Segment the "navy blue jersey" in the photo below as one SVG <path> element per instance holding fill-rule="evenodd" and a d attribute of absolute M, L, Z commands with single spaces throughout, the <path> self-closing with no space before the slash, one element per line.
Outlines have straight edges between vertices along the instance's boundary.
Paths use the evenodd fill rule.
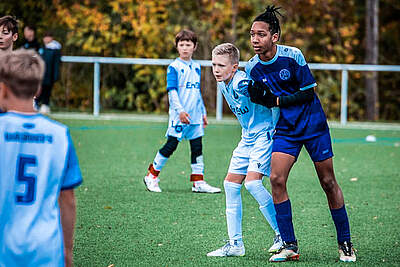
<path fill-rule="evenodd" d="M 301 90 L 305 90 L 317 86 L 316 82 L 300 50 L 294 47 L 277 45 L 277 51 L 273 59 L 266 62 L 259 59 L 258 55 L 254 56 L 246 65 L 246 72 L 253 80 L 264 82 L 270 89 L 272 93 L 278 96 L 285 96 L 293 94 Z M 280 116 L 276 126 L 276 131 L 275 136 L 283 135 L 296 140 L 302 140 L 312 138 L 320 135 L 326 132 L 328 128 L 325 115 L 320 102 L 316 94 L 314 94 L 314 98 L 312 102 L 283 108 L 280 109 Z"/>

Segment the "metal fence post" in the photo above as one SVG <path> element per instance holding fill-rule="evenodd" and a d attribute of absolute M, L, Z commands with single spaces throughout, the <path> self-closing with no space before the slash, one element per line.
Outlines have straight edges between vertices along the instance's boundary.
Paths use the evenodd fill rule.
<path fill-rule="evenodd" d="M 94 62 L 94 73 L 93 86 L 94 90 L 93 95 L 93 115 L 95 116 L 99 116 L 100 104 L 100 63 L 98 62 Z"/>
<path fill-rule="evenodd" d="M 348 94 L 348 71 L 347 69 L 343 69 L 342 71 L 341 80 L 341 120 L 340 120 L 342 125 L 346 125 L 347 121 L 347 116 L 348 108 L 347 110 Z"/>
<path fill-rule="evenodd" d="M 223 106 L 222 96 L 222 92 L 217 88 L 216 105 L 216 120 L 218 121 L 222 120 Z"/>

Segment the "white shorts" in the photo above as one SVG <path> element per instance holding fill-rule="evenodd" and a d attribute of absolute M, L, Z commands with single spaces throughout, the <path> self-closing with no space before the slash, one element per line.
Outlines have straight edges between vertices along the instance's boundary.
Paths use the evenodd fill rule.
<path fill-rule="evenodd" d="M 243 138 L 241 140 L 236 148 L 233 152 L 228 172 L 231 173 L 243 175 L 247 175 L 247 173 L 251 171 L 260 173 L 269 177 L 270 173 L 270 168 L 272 149 L 272 133 L 267 131 L 262 131 L 250 141 Z"/>
<path fill-rule="evenodd" d="M 171 136 L 175 137 L 180 141 L 183 139 L 190 140 L 195 139 L 204 135 L 204 129 L 202 124 L 185 124 L 181 125 L 169 126 L 166 133 L 165 137 Z"/>

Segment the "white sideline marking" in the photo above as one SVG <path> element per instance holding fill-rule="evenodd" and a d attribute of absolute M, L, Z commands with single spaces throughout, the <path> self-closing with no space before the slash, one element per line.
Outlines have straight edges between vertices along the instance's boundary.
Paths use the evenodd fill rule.
<path fill-rule="evenodd" d="M 50 117 L 57 119 L 66 119 L 89 120 L 105 120 L 128 121 L 158 122 L 168 122 L 168 115 L 142 114 L 127 114 L 107 113 L 101 114 L 96 117 L 91 114 L 87 113 L 77 113 L 69 112 L 67 113 L 51 113 Z M 400 123 L 385 123 L 363 122 L 349 122 L 345 125 L 341 125 L 339 122 L 333 121 L 328 122 L 330 128 L 351 129 L 379 130 L 400 131 Z M 214 117 L 208 119 L 210 124 L 219 124 L 234 125 L 238 125 L 238 121 L 234 118 L 225 118 L 221 121 L 217 121 Z"/>

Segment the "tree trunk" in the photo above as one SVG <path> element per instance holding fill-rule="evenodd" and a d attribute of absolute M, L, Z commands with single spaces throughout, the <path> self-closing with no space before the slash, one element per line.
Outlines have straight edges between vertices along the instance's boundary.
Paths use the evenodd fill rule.
<path fill-rule="evenodd" d="M 378 25 L 379 19 L 379 0 L 366 0 L 366 49 L 365 64 L 378 64 L 378 49 L 379 29 Z M 378 76 L 377 72 L 367 72 L 365 80 L 366 92 L 366 98 L 367 120 L 373 121 L 379 119 L 379 109 L 378 86 Z"/>

